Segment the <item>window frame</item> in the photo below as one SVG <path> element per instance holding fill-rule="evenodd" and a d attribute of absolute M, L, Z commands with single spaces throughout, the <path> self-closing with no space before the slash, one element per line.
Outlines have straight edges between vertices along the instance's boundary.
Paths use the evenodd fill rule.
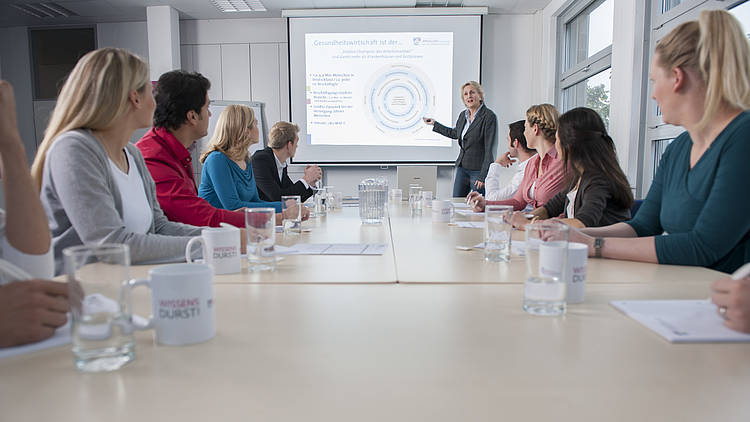
<path fill-rule="evenodd" d="M 584 13 L 595 9 L 607 0 L 576 0 L 568 8 L 559 15 L 558 20 L 557 42 L 558 48 L 555 103 L 559 105 L 561 113 L 568 110 L 565 106 L 564 95 L 565 90 L 587 79 L 611 68 L 612 62 L 612 44 L 580 62 L 573 65 L 566 69 L 569 56 L 569 50 L 574 47 L 568 43 L 569 35 L 568 31 L 570 23 Z"/>
<path fill-rule="evenodd" d="M 662 117 L 658 112 L 657 102 L 652 98 L 653 85 L 648 78 L 649 71 L 657 42 L 677 26 L 687 21 L 697 19 L 701 10 L 708 9 L 728 9 L 739 4 L 744 1 L 710 0 L 685 0 L 677 6 L 664 13 L 661 12 L 662 0 L 651 0 L 651 25 L 649 29 L 649 52 L 644 71 L 648 82 L 647 89 L 647 94 L 644 100 L 646 104 L 646 116 L 644 120 L 645 146 L 641 160 L 643 170 L 640 184 L 640 190 L 644 197 L 650 188 L 656 169 L 654 158 L 658 142 L 668 139 L 674 139 L 686 130 L 684 128 L 664 123 Z"/>

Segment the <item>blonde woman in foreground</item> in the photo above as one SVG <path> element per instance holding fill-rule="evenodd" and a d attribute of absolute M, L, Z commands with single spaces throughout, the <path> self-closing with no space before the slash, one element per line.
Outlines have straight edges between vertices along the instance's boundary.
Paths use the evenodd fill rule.
<path fill-rule="evenodd" d="M 668 264 L 703 266 L 730 273 L 750 260 L 750 198 L 745 187 L 750 179 L 750 167 L 746 164 L 750 153 L 750 114 L 746 111 L 750 106 L 750 46 L 739 22 L 728 12 L 721 10 L 705 10 L 700 13 L 699 20 L 683 23 L 660 40 L 656 47 L 650 70 L 654 98 L 660 106 L 665 123 L 682 126 L 687 130 L 674 140 L 665 152 L 646 198 L 635 217 L 629 221 L 599 228 L 589 228 L 571 233 L 571 240 L 588 244 L 590 256 Z"/>
<path fill-rule="evenodd" d="M 84 244 L 121 243 L 129 245 L 132 263 L 141 263 L 151 260 L 184 258 L 184 250 L 191 237 L 200 234 L 201 228 L 168 221 L 157 202 L 154 183 L 138 149 L 129 142 L 135 130 L 151 126 L 155 104 L 147 64 L 140 58 L 124 50 L 111 48 L 91 51 L 79 60 L 64 84 L 32 167 L 32 174 L 47 216 L 52 236 L 56 273 L 62 272 L 62 250 L 67 247 Z"/>

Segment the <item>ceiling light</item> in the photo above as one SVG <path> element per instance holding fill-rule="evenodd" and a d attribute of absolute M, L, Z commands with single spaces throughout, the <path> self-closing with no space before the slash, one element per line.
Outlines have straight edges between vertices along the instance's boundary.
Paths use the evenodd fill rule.
<path fill-rule="evenodd" d="M 267 10 L 260 0 L 211 0 L 211 3 L 221 11 L 225 13 L 240 12 L 263 11 Z"/>
<path fill-rule="evenodd" d="M 78 14 L 56 3 L 50 2 L 45 2 L 41 3 L 15 4 L 9 5 L 26 14 L 39 18 L 51 18 L 64 17 L 79 16 Z"/>

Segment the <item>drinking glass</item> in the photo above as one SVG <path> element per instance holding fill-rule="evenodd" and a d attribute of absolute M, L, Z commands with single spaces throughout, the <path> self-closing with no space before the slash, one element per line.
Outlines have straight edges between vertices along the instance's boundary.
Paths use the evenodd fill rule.
<path fill-rule="evenodd" d="M 410 185 L 409 190 L 409 210 L 411 216 L 420 216 L 422 213 L 422 206 L 421 195 L 423 188 L 418 185 Z"/>
<path fill-rule="evenodd" d="M 388 189 L 387 181 L 380 179 L 365 179 L 358 185 L 359 199 L 359 207 L 360 217 L 363 224 L 379 224 L 384 220 L 386 207 L 386 197 Z"/>
<path fill-rule="evenodd" d="M 403 194 L 402 189 L 395 188 L 390 190 L 389 202 L 392 204 L 397 205 L 401 203 L 402 201 Z"/>
<path fill-rule="evenodd" d="M 251 271 L 273 271 L 276 267 L 276 263 L 274 250 L 275 236 L 275 208 L 245 208 L 246 246 L 248 261 L 248 269 Z"/>
<path fill-rule="evenodd" d="M 290 195 L 288 196 L 281 196 L 282 212 L 282 218 L 283 234 L 297 234 L 301 233 L 302 211 L 301 195 Z"/>
<path fill-rule="evenodd" d="M 102 244 L 98 245 L 69 247 L 63 250 L 64 264 L 71 302 L 73 355 L 76 368 L 85 372 L 114 371 L 135 359 L 132 315 L 129 282 L 130 278 L 129 271 L 130 259 L 128 246 L 121 244 Z"/>
<path fill-rule="evenodd" d="M 527 271 L 526 281 L 524 286 L 523 309 L 529 313 L 536 315 L 561 315 L 565 313 L 566 307 L 566 282 L 565 277 L 568 253 L 569 226 L 560 222 L 547 220 L 526 225 L 526 249 L 525 256 Z"/>
<path fill-rule="evenodd" d="M 505 205 L 489 205 L 485 207 L 484 248 L 484 260 L 494 262 L 510 262 L 511 237 L 512 227 L 511 220 L 513 212 L 513 207 Z"/>
<path fill-rule="evenodd" d="M 433 199 L 433 192 L 431 191 L 422 191 L 421 195 L 422 205 L 422 209 L 429 207 L 430 207 Z"/>
<path fill-rule="evenodd" d="M 315 187 L 317 188 L 313 188 L 314 194 L 313 198 L 314 208 L 311 214 L 312 217 L 318 217 L 325 216 L 327 213 L 326 195 L 327 196 L 325 188 L 319 188 Z"/>
<path fill-rule="evenodd" d="M 334 198 L 335 190 L 335 186 L 330 186 L 330 185 L 324 187 L 325 192 L 326 206 L 328 210 L 333 210 L 336 208 L 335 197 Z"/>

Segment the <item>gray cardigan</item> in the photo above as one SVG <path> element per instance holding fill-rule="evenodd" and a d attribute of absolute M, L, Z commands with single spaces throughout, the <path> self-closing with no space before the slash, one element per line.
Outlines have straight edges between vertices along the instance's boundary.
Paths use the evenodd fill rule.
<path fill-rule="evenodd" d="M 122 199 L 110 168 L 109 159 L 102 145 L 88 130 L 75 130 L 58 135 L 47 153 L 43 171 L 43 178 L 40 197 L 48 218 L 52 236 L 56 274 L 63 272 L 62 250 L 67 247 L 84 244 L 89 245 L 108 243 L 120 243 L 129 245 L 131 262 L 135 264 L 158 260 L 184 260 L 186 246 L 191 237 L 199 235 L 202 228 L 168 221 L 161 209 L 156 197 L 154 182 L 138 149 L 129 143 L 126 147 L 133 158 L 143 180 L 146 196 L 153 213 L 152 225 L 146 234 L 128 232 L 123 221 Z"/>

